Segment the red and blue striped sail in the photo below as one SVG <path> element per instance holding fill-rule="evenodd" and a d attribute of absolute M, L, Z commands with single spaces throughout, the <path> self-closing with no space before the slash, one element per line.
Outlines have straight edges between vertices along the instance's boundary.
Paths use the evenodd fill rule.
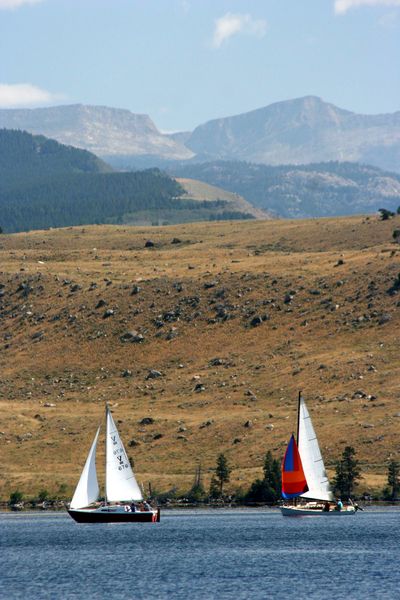
<path fill-rule="evenodd" d="M 294 435 L 292 435 L 286 450 L 282 465 L 282 496 L 287 499 L 296 497 L 308 491 L 308 485 L 304 473 L 300 456 Z"/>

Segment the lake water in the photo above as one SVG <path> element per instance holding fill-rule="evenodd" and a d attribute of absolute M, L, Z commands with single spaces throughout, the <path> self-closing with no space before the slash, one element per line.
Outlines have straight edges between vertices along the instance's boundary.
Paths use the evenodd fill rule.
<path fill-rule="evenodd" d="M 284 519 L 277 510 L 163 511 L 160 524 L 111 524 L 78 525 L 67 514 L 38 513 L 0 514 L 0 600 L 29 599 L 105 599 L 110 600 L 197 599 L 242 600 L 291 599 L 324 600 L 333 598 L 350 600 L 367 599 L 392 600 L 400 598 L 400 509 L 366 510 L 350 517 Z"/>

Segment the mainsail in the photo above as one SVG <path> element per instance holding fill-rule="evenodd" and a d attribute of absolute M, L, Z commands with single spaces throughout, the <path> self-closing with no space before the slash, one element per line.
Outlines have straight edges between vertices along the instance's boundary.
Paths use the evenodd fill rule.
<path fill-rule="evenodd" d="M 333 498 L 318 442 L 309 413 L 303 398 L 300 396 L 299 406 L 298 448 L 309 490 L 302 494 L 302 497 L 328 501 L 332 500 Z"/>
<path fill-rule="evenodd" d="M 282 465 L 282 496 L 287 499 L 299 496 L 308 490 L 307 482 L 304 473 L 300 456 L 294 436 L 292 435 L 286 450 Z"/>
<path fill-rule="evenodd" d="M 121 440 L 111 413 L 107 405 L 106 410 L 106 500 L 111 502 L 126 501 L 142 501 L 143 499 L 141 491 L 137 483 Z"/>
<path fill-rule="evenodd" d="M 96 450 L 97 442 L 100 430 L 100 426 L 97 431 L 79 481 L 70 505 L 71 509 L 78 509 L 89 505 L 98 499 L 99 491 L 96 469 Z"/>

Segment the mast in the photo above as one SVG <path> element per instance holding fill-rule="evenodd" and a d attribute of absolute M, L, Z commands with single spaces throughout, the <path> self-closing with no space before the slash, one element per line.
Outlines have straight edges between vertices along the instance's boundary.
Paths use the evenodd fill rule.
<path fill-rule="evenodd" d="M 298 406 L 297 425 L 297 446 L 299 446 L 299 436 L 300 418 L 300 409 L 301 395 L 301 391 L 299 391 L 298 398 Z"/>
<path fill-rule="evenodd" d="M 107 455 L 108 435 L 108 413 L 109 409 L 108 404 L 106 401 L 105 408 L 105 418 L 106 424 L 105 428 L 106 432 L 105 439 L 105 478 L 104 482 L 105 488 L 105 503 L 107 506 Z"/>

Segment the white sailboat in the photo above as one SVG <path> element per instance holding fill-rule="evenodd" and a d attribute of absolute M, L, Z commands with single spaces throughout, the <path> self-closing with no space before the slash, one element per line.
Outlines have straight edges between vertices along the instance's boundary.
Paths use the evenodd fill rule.
<path fill-rule="evenodd" d="M 68 511 L 71 517 L 78 522 L 156 522 L 160 520 L 160 510 L 153 508 L 143 500 L 142 493 L 136 480 L 110 410 L 106 404 L 106 466 L 105 489 L 105 502 L 101 504 L 97 502 L 99 495 L 99 489 L 96 466 L 96 451 L 100 428 L 97 431 Z"/>
<path fill-rule="evenodd" d="M 282 494 L 285 499 L 296 498 L 294 505 L 286 501 L 281 507 L 282 515 L 287 516 L 314 515 L 350 515 L 356 513 L 356 506 L 350 504 L 339 506 L 335 503 L 325 468 L 318 441 L 307 407 L 301 393 L 299 393 L 298 408 L 297 447 L 294 451 L 298 451 L 298 465 L 290 456 L 286 462 L 287 453 L 282 466 Z M 285 481 L 289 481 L 288 490 L 294 493 L 285 493 Z M 300 475 L 296 477 L 295 468 Z M 294 488 L 299 485 L 299 492 Z M 304 479 L 306 484 L 304 487 Z"/>

